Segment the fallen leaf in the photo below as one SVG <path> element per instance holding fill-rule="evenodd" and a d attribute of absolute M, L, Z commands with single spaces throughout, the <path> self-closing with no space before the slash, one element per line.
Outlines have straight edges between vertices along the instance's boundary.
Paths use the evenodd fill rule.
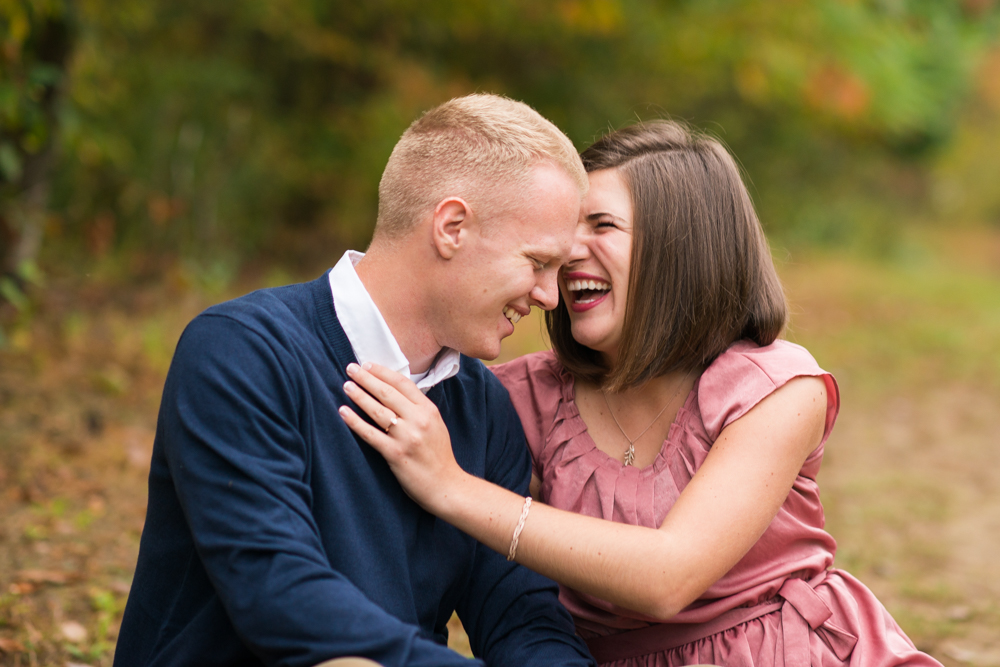
<path fill-rule="evenodd" d="M 69 641 L 75 643 L 79 643 L 85 641 L 87 637 L 87 630 L 83 625 L 76 621 L 67 621 L 60 624 L 60 629 L 64 637 Z"/>
<path fill-rule="evenodd" d="M 35 584 L 31 583 L 12 583 L 9 587 L 9 592 L 14 595 L 24 595 L 32 593 L 36 588 Z"/>
<path fill-rule="evenodd" d="M 45 570 L 23 570 L 18 572 L 17 579 L 22 582 L 26 582 L 36 584 L 49 583 L 47 584 L 63 585 L 79 578 L 79 574 L 59 571 Z"/>
<path fill-rule="evenodd" d="M 7 638 L 0 638 L 0 652 L 11 654 L 25 651 L 24 645 L 16 640 Z"/>

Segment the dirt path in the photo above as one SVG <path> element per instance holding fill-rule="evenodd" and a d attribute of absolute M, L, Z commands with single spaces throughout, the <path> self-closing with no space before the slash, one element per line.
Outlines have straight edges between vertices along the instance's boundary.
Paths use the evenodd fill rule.
<path fill-rule="evenodd" d="M 796 308 L 790 337 L 807 345 L 840 382 L 844 402 L 820 479 L 830 530 L 840 544 L 837 564 L 858 576 L 877 593 L 916 642 L 948 665 L 1000 665 L 1000 447 L 1000 382 L 1000 238 L 991 235 L 975 243 L 983 259 L 972 274 L 947 263 L 922 274 L 914 288 L 910 269 L 885 269 L 847 258 L 815 259 L 806 266 L 787 263 L 780 268 Z M 118 626 L 131 579 L 145 511 L 145 484 L 160 389 L 173 344 L 186 321 L 211 300 L 176 286 L 85 290 L 55 286 L 30 327 L 15 333 L 10 348 L 0 352 L 0 665 L 110 665 Z M 538 347 L 537 315 L 520 323 L 506 357 Z M 936 294 L 931 286 L 944 282 L 945 290 Z"/>

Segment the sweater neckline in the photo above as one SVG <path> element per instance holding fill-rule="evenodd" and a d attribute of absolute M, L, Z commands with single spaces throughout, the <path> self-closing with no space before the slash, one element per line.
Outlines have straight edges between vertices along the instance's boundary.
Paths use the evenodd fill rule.
<path fill-rule="evenodd" d="M 320 326 L 333 353 L 334 362 L 342 373 L 346 374 L 346 367 L 349 363 L 357 361 L 354 351 L 346 334 L 337 317 L 332 295 L 328 285 L 328 270 L 311 283 L 311 288 Z"/>

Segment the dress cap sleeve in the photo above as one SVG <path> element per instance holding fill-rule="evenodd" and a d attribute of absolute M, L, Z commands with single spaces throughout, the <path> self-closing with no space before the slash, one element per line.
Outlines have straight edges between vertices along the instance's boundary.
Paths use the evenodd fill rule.
<path fill-rule="evenodd" d="M 763 348 L 747 339 L 734 344 L 716 359 L 703 373 L 699 382 L 698 397 L 700 411 L 708 435 L 714 442 L 724 428 L 747 413 L 763 399 L 795 377 L 814 376 L 823 378 L 827 386 L 827 407 L 826 424 L 822 444 L 828 438 L 838 414 L 840 401 L 838 387 L 832 375 L 822 369 L 806 349 L 789 341 L 779 340 Z"/>
<path fill-rule="evenodd" d="M 539 462 L 545 442 L 554 422 L 561 401 L 564 385 L 554 355 L 550 350 L 523 356 L 509 362 L 489 367 L 509 392 L 511 401 L 521 420 L 533 463 L 533 472 L 540 478 Z"/>

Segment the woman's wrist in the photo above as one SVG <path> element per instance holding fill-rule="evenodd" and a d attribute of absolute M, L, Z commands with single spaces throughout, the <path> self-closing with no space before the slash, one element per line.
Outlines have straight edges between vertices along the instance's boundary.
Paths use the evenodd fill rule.
<path fill-rule="evenodd" d="M 437 504 L 429 511 L 503 555 L 509 554 L 510 544 L 525 502 L 525 498 L 493 483 L 462 471 L 461 476 L 445 484 L 438 496 Z"/>
<path fill-rule="evenodd" d="M 451 521 L 459 512 L 461 507 L 469 503 L 469 499 L 474 492 L 475 481 L 482 481 L 466 472 L 461 467 L 456 465 L 453 470 L 435 477 L 431 493 L 427 495 L 426 502 L 422 503 L 426 510 L 445 520 Z"/>

